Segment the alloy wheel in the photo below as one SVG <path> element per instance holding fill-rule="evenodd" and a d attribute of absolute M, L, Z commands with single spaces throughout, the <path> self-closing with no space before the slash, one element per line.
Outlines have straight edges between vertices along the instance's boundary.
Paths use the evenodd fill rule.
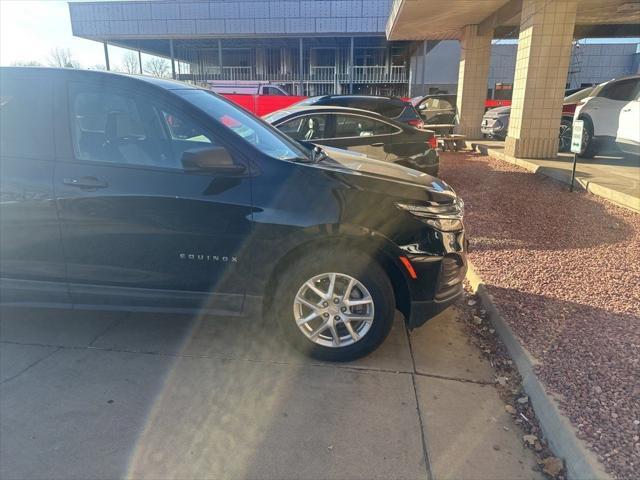
<path fill-rule="evenodd" d="M 561 124 L 560 128 L 559 137 L 559 151 L 564 152 L 569 150 L 570 148 L 572 136 L 572 125 Z"/>
<path fill-rule="evenodd" d="M 331 272 L 317 275 L 304 282 L 296 294 L 293 304 L 294 319 L 298 327 L 309 340 L 321 346 L 337 348 L 351 345 L 362 339 L 370 330 L 374 317 L 374 304 L 372 296 L 364 285 L 354 277 L 340 273 Z"/>

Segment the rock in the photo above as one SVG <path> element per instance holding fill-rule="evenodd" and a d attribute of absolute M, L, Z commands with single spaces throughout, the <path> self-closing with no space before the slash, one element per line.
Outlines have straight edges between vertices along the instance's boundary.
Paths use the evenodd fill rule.
<path fill-rule="evenodd" d="M 497 376 L 499 377 L 496 377 L 496 383 L 500 384 L 502 386 L 506 385 L 507 381 L 508 381 L 508 377 L 501 376 Z"/>
<path fill-rule="evenodd" d="M 529 399 L 528 396 L 525 395 L 517 399 L 517 403 L 521 404 L 525 405 L 524 404 L 528 403 Z"/>
<path fill-rule="evenodd" d="M 500 447 L 499 446 L 494 444 L 493 446 L 493 450 L 498 451 L 500 450 Z"/>
<path fill-rule="evenodd" d="M 506 412 L 512 415 L 516 415 L 517 411 L 516 410 L 513 406 L 509 405 L 505 405 L 505 407 L 504 407 Z"/>
<path fill-rule="evenodd" d="M 599 386 L 595 386 L 594 388 L 594 392 L 599 395 L 600 394 L 602 393 L 602 388 Z"/>
<path fill-rule="evenodd" d="M 476 301 L 472 299 L 471 299 L 467 302 L 469 306 L 474 306 L 476 303 Z"/>
<path fill-rule="evenodd" d="M 530 435 L 525 435 L 523 436 L 523 440 L 525 443 L 525 444 L 533 446 L 538 440 L 537 436 L 536 435 L 528 434 Z"/>
<path fill-rule="evenodd" d="M 640 425 L 640 420 L 635 420 L 634 419 L 633 424 L 637 426 Z"/>
<path fill-rule="evenodd" d="M 543 472 L 553 477 L 557 477 L 563 470 L 563 464 L 562 460 L 556 457 L 548 457 L 543 460 Z"/>
<path fill-rule="evenodd" d="M 476 325 L 481 325 L 482 323 L 482 318 L 475 315 L 473 317 L 473 323 Z"/>
<path fill-rule="evenodd" d="M 492 334 L 495 333 L 495 329 L 491 328 L 490 330 L 489 328 L 489 332 Z"/>

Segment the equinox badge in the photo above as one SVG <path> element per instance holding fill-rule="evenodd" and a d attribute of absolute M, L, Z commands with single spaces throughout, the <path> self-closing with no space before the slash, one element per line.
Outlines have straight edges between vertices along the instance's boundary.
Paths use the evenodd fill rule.
<path fill-rule="evenodd" d="M 184 253 L 179 253 L 179 258 L 182 260 L 205 261 L 212 262 L 219 262 L 238 263 L 238 257 L 234 256 L 230 256 L 224 255 L 225 256 L 204 254 Z"/>

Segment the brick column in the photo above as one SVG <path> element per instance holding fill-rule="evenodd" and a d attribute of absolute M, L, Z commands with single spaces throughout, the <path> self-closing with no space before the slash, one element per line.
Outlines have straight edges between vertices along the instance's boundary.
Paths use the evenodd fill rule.
<path fill-rule="evenodd" d="M 562 105 L 571 56 L 573 35 L 575 24 L 577 0 L 524 0 L 522 9 L 509 130 L 505 145 L 505 154 L 520 158 L 555 158 L 558 150 L 558 136 L 561 118 Z"/>
<path fill-rule="evenodd" d="M 468 139 L 477 139 L 481 137 L 480 127 L 484 111 L 484 106 L 487 93 L 487 85 L 491 54 L 491 45 L 492 35 L 479 36 L 477 33 L 478 25 L 468 25 L 463 28 L 461 40 L 461 54 L 460 58 L 457 97 L 458 123 L 456 129 L 458 133 L 466 135 Z"/>

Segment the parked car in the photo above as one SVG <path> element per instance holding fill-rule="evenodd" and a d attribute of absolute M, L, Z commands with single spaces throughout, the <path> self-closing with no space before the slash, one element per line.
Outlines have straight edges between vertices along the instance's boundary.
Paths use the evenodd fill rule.
<path fill-rule="evenodd" d="M 386 118 L 373 112 L 351 108 L 328 106 L 307 106 L 282 110 L 268 115 L 263 118 L 293 139 L 355 151 L 376 159 L 395 163 L 436 176 L 439 169 L 439 157 L 437 151 L 437 140 L 433 131 L 419 130 L 403 123 Z"/>
<path fill-rule="evenodd" d="M 566 152 L 570 150 L 572 132 L 573 116 L 577 105 L 580 101 L 589 96 L 596 87 L 587 87 L 571 94 L 565 98 L 563 104 L 561 122 L 559 132 L 559 152 Z M 511 107 L 507 106 L 492 109 L 487 111 L 484 116 L 481 125 L 481 133 L 491 138 L 502 140 L 506 138 L 508 131 Z"/>
<path fill-rule="evenodd" d="M 414 97 L 410 101 L 416 109 L 427 127 L 441 134 L 447 134 L 452 133 L 457 121 L 457 94 L 440 93 Z M 484 108 L 489 109 L 503 106 L 507 106 L 511 104 L 511 100 L 493 99 L 486 99 Z"/>
<path fill-rule="evenodd" d="M 206 87 L 215 92 L 221 94 L 234 94 L 257 95 L 282 96 L 290 96 L 290 94 L 284 89 L 282 85 L 263 81 L 243 81 L 209 80 L 205 82 Z"/>
<path fill-rule="evenodd" d="M 293 107 L 310 106 L 336 106 L 352 108 L 371 111 L 390 119 L 413 126 L 417 128 L 421 128 L 425 125 L 420 116 L 411 103 L 395 97 L 390 97 L 363 95 L 323 95 L 321 96 L 309 97 L 292 105 Z"/>
<path fill-rule="evenodd" d="M 614 145 L 625 153 L 633 155 L 640 155 L 640 75 L 637 74 L 616 79 L 603 83 L 593 90 L 590 95 L 580 101 L 575 110 L 574 118 L 584 121 L 583 149 L 580 155 L 587 158 L 591 158 L 608 146 Z"/>
<path fill-rule="evenodd" d="M 332 360 L 354 359 L 375 349 L 389 333 L 396 308 L 403 312 L 410 328 L 416 328 L 461 296 L 466 267 L 462 201 L 446 183 L 418 171 L 343 151 L 339 157 L 316 146 L 309 150 L 261 120 L 210 91 L 168 80 L 83 70 L 0 67 L 0 304 L 13 306 L 66 307 L 249 315 L 258 311 L 279 324 L 288 340 L 314 357 Z"/>

